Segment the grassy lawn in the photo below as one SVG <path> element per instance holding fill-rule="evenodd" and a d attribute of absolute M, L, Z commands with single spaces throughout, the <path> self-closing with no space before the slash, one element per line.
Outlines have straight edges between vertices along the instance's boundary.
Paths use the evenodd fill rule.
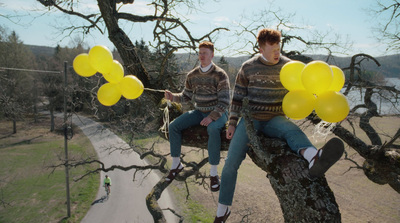
<path fill-rule="evenodd" d="M 66 219 L 67 212 L 66 205 L 65 178 L 65 170 L 63 166 L 53 169 L 48 166 L 60 163 L 60 158 L 64 158 L 64 139 L 62 134 L 49 132 L 49 120 L 42 117 L 39 123 L 35 123 L 31 120 L 18 123 L 17 134 L 11 134 L 12 128 L 11 122 L 0 121 L 0 222 L 80 222 L 90 207 L 95 198 L 99 183 L 99 175 L 94 175 L 77 182 L 72 181 L 86 172 L 84 167 L 70 169 L 71 209 L 71 218 Z M 327 178 L 338 202 L 341 212 L 343 222 L 399 222 L 400 216 L 398 209 L 400 202 L 398 194 L 387 185 L 377 185 L 368 180 L 362 172 L 358 170 L 348 171 L 352 163 L 341 159 L 327 174 Z M 253 222 L 283 222 L 282 214 L 278 200 L 264 172 L 254 165 L 250 159 L 246 158 L 243 162 L 239 172 L 236 192 L 232 208 L 233 212 L 230 218 L 231 222 L 240 222 L 244 216 Z M 218 200 L 218 193 L 213 193 L 193 178 L 188 179 L 186 183 L 174 181 L 170 186 L 175 198 L 175 206 L 177 213 L 184 216 L 184 222 L 192 223 L 203 222 L 213 222 Z M 74 137 L 68 142 L 70 161 L 96 155 L 90 142 L 78 129 L 74 128 Z M 186 153 L 186 160 L 197 161 L 207 155 L 207 151 L 189 147 L 183 147 L 182 152 Z M 377 119 L 381 129 L 391 131 L 393 126 L 398 128 L 399 118 Z M 148 135 L 134 140 L 138 146 L 149 147 L 159 138 L 155 135 Z M 155 145 L 155 150 L 164 154 L 169 153 L 169 142 L 161 140 Z M 352 155 L 354 160 L 361 161 L 351 148 L 346 147 L 347 152 Z M 227 152 L 223 152 L 218 172 L 221 172 Z M 209 164 L 201 172 L 208 173 Z M 62 125 L 58 122 L 57 129 Z M 168 163 L 172 159 L 168 156 Z"/>
<path fill-rule="evenodd" d="M 17 124 L 17 134 L 10 134 L 12 129 L 11 122 L 0 121 L 0 222 L 79 222 L 85 215 L 96 195 L 99 183 L 99 175 L 93 175 L 77 182 L 73 180 L 82 175 L 87 167 L 70 168 L 70 193 L 71 217 L 67 218 L 65 166 L 58 167 L 54 169 L 48 166 L 60 164 L 60 159 L 64 158 L 64 138 L 62 134 L 49 132 L 50 123 L 47 118 L 41 117 L 38 123 L 33 123 L 33 120 L 26 120 Z M 74 137 L 68 141 L 68 149 L 70 159 L 78 159 L 82 157 L 95 156 L 95 152 L 90 142 L 79 130 L 75 128 Z M 58 123 L 56 128 L 60 127 L 62 123 Z"/>

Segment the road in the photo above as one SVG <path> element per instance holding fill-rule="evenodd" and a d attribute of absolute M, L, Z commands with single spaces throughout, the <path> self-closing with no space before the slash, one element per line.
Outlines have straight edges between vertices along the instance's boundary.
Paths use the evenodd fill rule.
<path fill-rule="evenodd" d="M 154 171 L 142 173 L 137 172 L 135 181 L 133 181 L 134 170 L 128 171 L 115 170 L 106 173 L 101 172 L 101 178 L 99 184 L 99 189 L 96 198 L 86 216 L 83 218 L 82 223 L 107 223 L 111 222 L 116 223 L 150 223 L 154 222 L 152 217 L 147 209 L 145 202 L 145 197 L 160 178 Z M 147 163 L 139 158 L 135 152 L 122 152 L 118 151 L 110 152 L 113 148 L 129 148 L 128 144 L 100 124 L 88 118 L 74 115 L 72 120 L 74 124 L 80 127 L 85 135 L 89 138 L 94 147 L 97 152 L 99 159 L 104 163 L 106 168 L 114 164 L 123 166 L 136 165 L 146 165 Z M 173 202 L 167 189 L 159 200 L 160 208 L 173 208 Z M 111 178 L 112 182 L 111 193 L 108 199 L 106 199 L 104 187 L 102 187 L 102 182 L 106 174 Z M 173 223 L 178 222 L 178 218 L 168 211 L 164 211 L 164 215 L 168 223 Z"/>

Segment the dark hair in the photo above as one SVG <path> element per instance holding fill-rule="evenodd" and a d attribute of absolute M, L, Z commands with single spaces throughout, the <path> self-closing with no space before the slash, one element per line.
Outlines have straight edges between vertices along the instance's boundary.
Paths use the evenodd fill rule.
<path fill-rule="evenodd" d="M 199 44 L 199 48 L 207 48 L 211 50 L 213 53 L 214 51 L 214 44 L 209 41 L 205 41 L 203 42 L 202 42 Z"/>
<path fill-rule="evenodd" d="M 263 28 L 265 29 L 260 30 L 257 37 L 257 41 L 260 48 L 261 47 L 265 45 L 267 43 L 271 45 L 278 43 L 280 43 L 281 39 L 281 32 L 277 30 L 267 28 Z"/>

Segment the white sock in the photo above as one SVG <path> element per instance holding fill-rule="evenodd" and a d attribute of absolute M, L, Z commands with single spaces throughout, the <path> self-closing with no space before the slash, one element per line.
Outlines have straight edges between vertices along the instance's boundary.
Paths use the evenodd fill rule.
<path fill-rule="evenodd" d="M 317 153 L 319 151 L 314 147 L 308 147 L 304 152 L 303 157 L 304 155 L 304 157 L 309 163 L 309 168 L 311 168 L 314 162 L 314 160 L 312 160 Z"/>
<path fill-rule="evenodd" d="M 218 165 L 211 165 L 210 172 L 210 176 L 217 176 L 218 174 L 218 168 L 217 170 Z"/>
<path fill-rule="evenodd" d="M 224 216 L 228 208 L 228 207 L 229 206 L 225 205 L 218 203 L 217 213 L 217 217 L 219 217 Z"/>
<path fill-rule="evenodd" d="M 172 164 L 171 169 L 175 169 L 179 166 L 180 162 L 180 157 L 172 157 Z"/>

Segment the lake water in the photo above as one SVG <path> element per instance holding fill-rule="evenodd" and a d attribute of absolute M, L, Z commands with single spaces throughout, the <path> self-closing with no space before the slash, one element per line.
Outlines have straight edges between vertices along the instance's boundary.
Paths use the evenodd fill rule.
<path fill-rule="evenodd" d="M 376 104 L 378 108 L 378 112 L 380 112 L 380 114 L 386 114 L 384 115 L 393 114 L 400 114 L 400 100 L 399 98 L 396 100 L 393 95 L 391 97 L 386 91 L 386 95 L 388 95 L 387 99 L 382 98 L 377 96 L 377 94 L 374 94 L 372 99 Z M 355 90 L 353 90 L 346 96 L 350 105 L 350 109 L 351 109 L 358 104 L 359 104 L 363 103 L 363 99 L 359 91 Z M 396 90 L 400 90 L 400 79 L 396 78 L 386 78 L 385 80 L 387 81 L 386 86 L 395 86 Z M 358 108 L 357 113 L 361 113 L 365 111 L 365 109 L 359 109 Z"/>

